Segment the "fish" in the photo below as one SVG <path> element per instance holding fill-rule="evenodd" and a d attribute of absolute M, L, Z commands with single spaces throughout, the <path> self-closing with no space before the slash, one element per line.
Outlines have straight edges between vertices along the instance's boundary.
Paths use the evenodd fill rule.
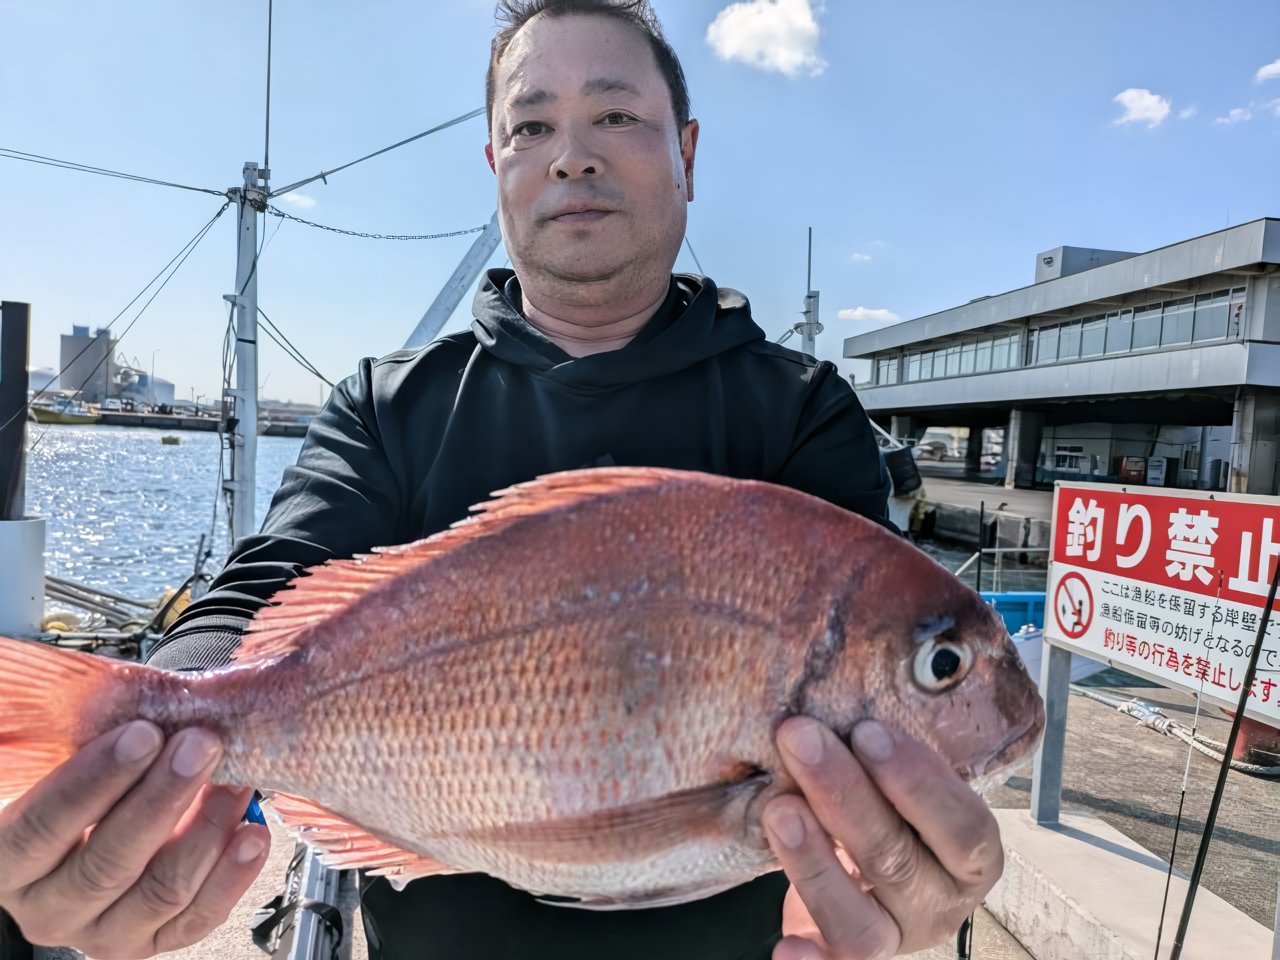
<path fill-rule="evenodd" d="M 971 783 L 1019 761 L 1035 746 L 1044 725 L 1043 704 L 995 610 L 938 563 L 878 523 L 781 484 L 661 468 L 609 467 L 553 473 L 500 491 L 450 528 L 423 540 L 313 567 L 276 595 L 251 623 L 231 664 L 202 672 L 176 672 L 22 641 L 0 639 L 0 797 L 16 797 L 91 739 L 127 721 L 144 717 L 169 734 L 194 725 L 217 732 L 226 746 L 212 782 L 259 788 L 279 816 L 335 868 L 368 870 L 400 887 L 419 876 L 482 872 L 558 905 L 605 910 L 663 906 L 704 898 L 780 868 L 761 827 L 762 807 L 778 793 L 799 791 L 777 752 L 774 733 L 788 716 L 807 714 L 845 737 L 867 717 L 925 742 Z"/>

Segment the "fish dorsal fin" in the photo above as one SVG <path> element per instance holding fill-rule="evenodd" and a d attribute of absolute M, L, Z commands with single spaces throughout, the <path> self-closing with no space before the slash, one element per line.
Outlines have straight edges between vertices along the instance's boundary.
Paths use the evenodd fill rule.
<path fill-rule="evenodd" d="M 326 866 L 343 870 L 367 870 L 373 876 L 386 876 L 398 890 L 417 877 L 462 872 L 454 868 L 387 843 L 360 827 L 345 820 L 323 807 L 303 798 L 276 792 L 266 800 L 285 824 L 298 830 L 300 839 L 319 851 Z"/>
<path fill-rule="evenodd" d="M 241 661 L 281 657 L 299 648 L 305 629 L 349 607 L 362 595 L 387 579 L 469 543 L 500 532 L 529 517 L 559 510 L 605 495 L 701 476 L 687 471 L 642 467 L 612 467 L 558 472 L 494 492 L 492 499 L 471 507 L 473 514 L 431 537 L 408 544 L 375 548 L 371 554 L 329 561 L 309 569 L 274 596 L 271 605 L 261 609 L 248 628 L 234 659 Z"/>

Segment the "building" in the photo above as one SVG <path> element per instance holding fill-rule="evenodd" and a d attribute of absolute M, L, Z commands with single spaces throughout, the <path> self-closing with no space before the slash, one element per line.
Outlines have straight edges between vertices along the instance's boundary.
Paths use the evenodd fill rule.
<path fill-rule="evenodd" d="M 114 363 L 113 359 L 115 344 L 108 329 L 100 328 L 91 336 L 88 327 L 75 325 L 71 335 L 61 335 L 60 358 L 60 388 L 65 391 L 75 391 L 80 398 L 90 403 L 100 403 L 113 393 L 110 388 L 115 379 Z"/>
<path fill-rule="evenodd" d="M 172 382 L 144 371 L 130 369 L 130 376 L 120 384 L 119 396 L 135 403 L 156 406 L 162 405 L 171 406 L 175 400 L 175 386 Z"/>
<path fill-rule="evenodd" d="M 1061 479 L 1132 482 L 1264 494 L 1277 493 L 1277 446 L 1280 441 L 1280 219 L 1262 219 L 1144 253 L 1061 247 L 1039 254 L 1033 284 L 846 339 L 844 357 L 871 360 L 872 380 L 858 389 L 867 412 L 896 436 L 918 438 L 930 427 L 968 427 L 968 461 L 977 468 L 984 429 L 1003 432 L 1003 470 L 1006 486 L 1039 486 Z"/>
<path fill-rule="evenodd" d="M 48 368 L 28 369 L 28 390 L 33 391 L 46 391 L 50 392 L 59 390 L 59 380 L 58 371 Z"/>

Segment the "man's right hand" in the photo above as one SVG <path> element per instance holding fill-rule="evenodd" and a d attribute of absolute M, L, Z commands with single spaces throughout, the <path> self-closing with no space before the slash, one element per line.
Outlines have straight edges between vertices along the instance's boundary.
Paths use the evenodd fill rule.
<path fill-rule="evenodd" d="M 208 779 L 223 754 L 219 737 L 203 729 L 184 729 L 165 742 L 160 729 L 145 721 L 136 721 L 98 737 L 22 796 L 0 811 L 0 901 L 32 943 L 72 947 L 100 960 L 135 960 L 197 943 L 223 922 L 261 870 L 271 843 L 266 827 L 240 824 L 252 790 L 208 786 Z"/>

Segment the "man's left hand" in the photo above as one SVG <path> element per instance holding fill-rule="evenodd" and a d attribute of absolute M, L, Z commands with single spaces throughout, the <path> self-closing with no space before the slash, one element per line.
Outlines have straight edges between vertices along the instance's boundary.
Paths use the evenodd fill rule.
<path fill-rule="evenodd" d="M 999 878 L 1004 864 L 997 823 L 983 800 L 929 748 L 874 721 L 864 721 L 853 728 L 851 752 L 830 729 L 807 717 L 794 717 L 779 728 L 778 742 L 783 761 L 804 795 L 786 794 L 771 801 L 762 815 L 770 843 L 791 882 L 783 913 L 783 939 L 775 949 L 772 960 L 881 960 L 933 946 L 953 935 Z"/>

